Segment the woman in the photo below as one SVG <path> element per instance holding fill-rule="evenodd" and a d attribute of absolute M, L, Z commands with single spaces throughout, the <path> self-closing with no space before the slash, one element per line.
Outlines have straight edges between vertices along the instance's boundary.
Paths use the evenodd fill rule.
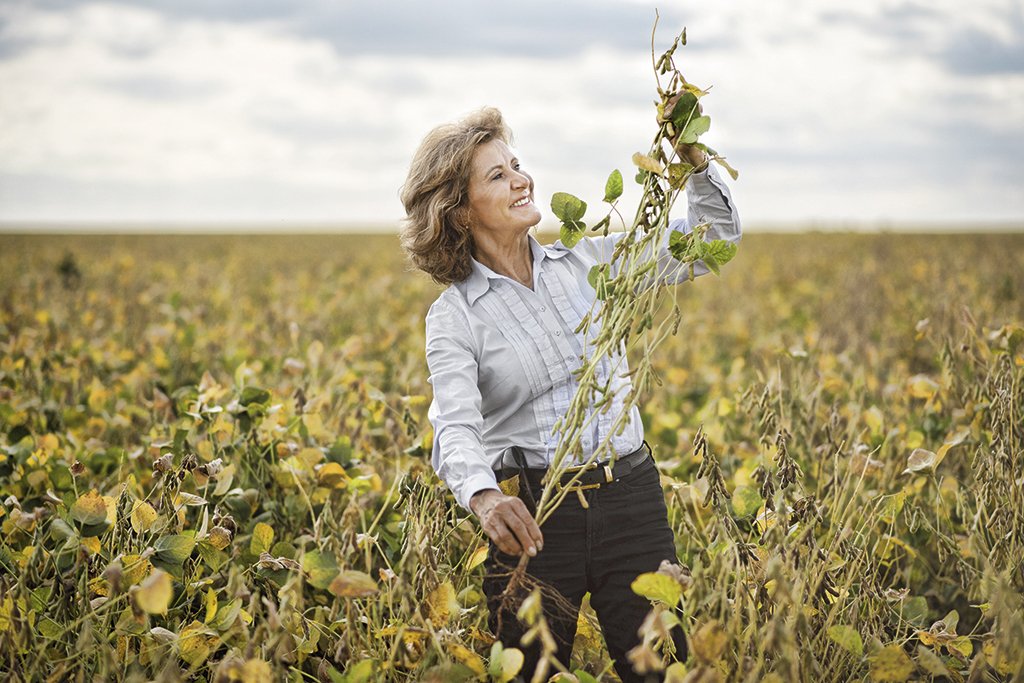
<path fill-rule="evenodd" d="M 586 481 L 595 485 L 566 498 L 540 529 L 527 503 L 540 498 L 540 482 L 559 442 L 553 424 L 564 413 L 577 386 L 571 371 L 579 367 L 586 340 L 574 332 L 596 297 L 586 277 L 593 264 L 608 260 L 621 233 L 583 239 L 573 248 L 540 245 L 528 232 L 542 219 L 534 198 L 534 184 L 509 146 L 511 135 L 497 109 L 484 108 L 455 124 L 440 126 L 427 135 L 416 153 L 401 195 L 407 214 L 401 241 L 413 264 L 447 287 L 431 306 L 426 318 L 426 353 L 434 395 L 428 414 L 434 428 L 432 463 L 461 506 L 474 513 L 491 542 L 483 590 L 488 598 L 491 628 L 507 647 L 517 646 L 524 629 L 515 616 L 517 606 L 501 599 L 509 573 L 523 552 L 530 556 L 527 573 L 565 599 L 543 599 L 545 617 L 558 645 L 557 659 L 568 667 L 581 599 L 588 591 L 617 671 L 624 682 L 645 680 L 633 670 L 628 652 L 640 642 L 637 632 L 651 606 L 629 587 L 639 573 L 657 570 L 662 560 L 677 561 L 658 472 L 645 442 L 639 412 L 634 406 L 626 429 L 611 438 L 617 455 L 614 470 L 588 471 Z M 728 190 L 698 148 L 678 148 L 699 169 L 688 182 L 689 218 L 672 222 L 671 229 L 686 231 L 702 220 L 712 221 L 706 237 L 739 240 L 741 227 Z M 587 458 L 606 437 L 616 413 L 614 409 L 597 415 L 582 443 Z M 520 471 L 518 495 L 505 495 L 498 484 L 499 474 L 512 466 Z M 540 654 L 537 641 L 523 649 L 527 660 L 521 673 L 528 681 Z M 631 385 L 620 369 L 611 381 L 620 405 Z M 675 628 L 676 655 L 685 659 L 686 639 Z M 672 258 L 664 247 L 658 258 L 670 265 Z M 675 281 L 686 277 L 685 269 L 675 268 Z M 708 271 L 698 262 L 695 273 Z"/>

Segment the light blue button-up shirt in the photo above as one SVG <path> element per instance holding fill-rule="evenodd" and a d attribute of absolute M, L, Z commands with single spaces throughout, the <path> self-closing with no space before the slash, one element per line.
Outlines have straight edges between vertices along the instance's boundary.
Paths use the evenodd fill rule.
<path fill-rule="evenodd" d="M 593 265 L 610 261 L 615 246 L 625 233 L 619 233 L 584 238 L 571 249 L 558 242 L 545 247 L 529 236 L 533 260 L 533 290 L 473 260 L 471 276 L 447 288 L 430 307 L 426 317 L 426 354 L 434 396 L 427 414 L 434 429 L 431 464 L 452 491 L 458 503 L 468 510 L 470 498 L 479 490 L 497 488 L 495 470 L 502 468 L 501 455 L 511 444 L 522 447 L 529 467 L 547 467 L 553 459 L 560 435 L 552 429 L 566 411 L 578 387 L 574 374 L 593 341 L 574 332 L 595 301 L 595 292 L 586 279 Z M 691 176 L 687 186 L 688 218 L 672 221 L 657 255 L 659 280 L 674 283 L 686 280 L 689 271 L 668 253 L 668 237 L 673 230 L 689 233 L 696 224 L 711 222 L 705 238 L 740 241 L 740 221 L 728 189 L 712 165 L 707 171 Z M 596 374 L 600 383 L 610 380 L 611 408 L 589 416 L 581 444 L 586 459 L 610 433 L 631 387 L 626 359 L 621 353 L 602 360 Z M 616 454 L 625 455 L 639 448 L 645 436 L 638 408 L 632 407 L 626 429 L 610 438 Z M 702 262 L 695 263 L 695 276 L 710 272 Z M 597 334 L 599 324 L 592 324 L 589 337 Z"/>

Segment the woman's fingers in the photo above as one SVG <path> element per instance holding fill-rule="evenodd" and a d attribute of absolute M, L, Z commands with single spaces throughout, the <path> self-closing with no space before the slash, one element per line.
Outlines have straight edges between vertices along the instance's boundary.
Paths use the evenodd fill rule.
<path fill-rule="evenodd" d="M 532 557 L 542 548 L 543 538 L 539 528 L 529 513 L 524 503 L 516 497 L 506 496 L 494 503 L 481 521 L 484 530 L 502 552 L 512 555 L 519 555 L 525 551 Z"/>

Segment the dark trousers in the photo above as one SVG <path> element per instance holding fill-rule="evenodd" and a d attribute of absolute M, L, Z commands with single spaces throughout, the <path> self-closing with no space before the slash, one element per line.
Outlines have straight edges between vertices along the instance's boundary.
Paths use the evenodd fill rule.
<path fill-rule="evenodd" d="M 620 481 L 583 492 L 590 508 L 583 508 L 576 493 L 570 493 L 541 528 L 544 538 L 543 550 L 527 564 L 527 574 L 558 593 L 560 601 L 543 589 L 544 616 L 558 646 L 557 659 L 568 668 L 582 599 L 588 591 L 617 673 L 625 683 L 660 680 L 660 676 L 643 677 L 634 672 L 625 654 L 641 641 L 637 631 L 652 607 L 649 600 L 634 593 L 629 585 L 640 573 L 656 571 L 662 560 L 677 561 L 672 532 L 667 521 L 667 511 L 654 460 L 649 457 L 639 468 Z M 501 609 L 500 597 L 519 558 L 502 553 L 491 541 L 483 586 L 488 603 L 490 628 L 506 647 L 519 647 L 526 657 L 520 677 L 529 682 L 541 654 L 538 641 L 525 648 L 519 641 L 526 629 L 515 616 L 519 603 L 529 592 L 523 591 Z M 679 628 L 672 629 L 677 658 L 684 661 L 687 652 L 686 639 Z M 520 480 L 520 497 L 525 499 L 524 482 Z M 535 499 L 539 500 L 540 488 L 532 488 Z"/>

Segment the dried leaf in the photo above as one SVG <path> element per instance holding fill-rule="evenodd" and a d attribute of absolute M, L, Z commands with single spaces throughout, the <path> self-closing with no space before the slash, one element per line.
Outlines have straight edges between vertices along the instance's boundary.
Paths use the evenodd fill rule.
<path fill-rule="evenodd" d="M 355 570 L 343 570 L 329 583 L 328 590 L 334 595 L 345 598 L 359 598 L 371 596 L 379 591 L 375 580 L 366 573 Z"/>

